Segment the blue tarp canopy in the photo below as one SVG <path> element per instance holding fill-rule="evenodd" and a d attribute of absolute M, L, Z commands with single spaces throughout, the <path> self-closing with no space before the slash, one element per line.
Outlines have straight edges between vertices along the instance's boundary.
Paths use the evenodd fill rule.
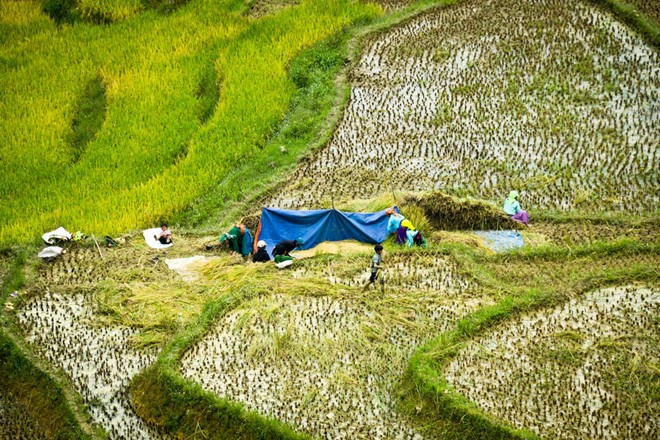
<path fill-rule="evenodd" d="M 388 219 L 384 210 L 372 213 L 349 213 L 336 210 L 285 210 L 265 207 L 262 211 L 259 239 L 266 242 L 269 255 L 277 243 L 283 240 L 294 240 L 302 237 L 304 244 L 301 249 L 309 249 L 325 241 L 338 241 L 352 239 L 365 243 L 382 243 L 387 237 L 387 229 Z"/>

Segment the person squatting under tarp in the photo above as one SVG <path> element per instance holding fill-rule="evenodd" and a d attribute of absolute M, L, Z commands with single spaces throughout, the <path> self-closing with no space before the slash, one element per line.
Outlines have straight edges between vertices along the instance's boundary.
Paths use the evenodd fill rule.
<path fill-rule="evenodd" d="M 378 278 L 378 272 L 382 267 L 382 259 L 383 245 L 377 244 L 374 248 L 375 253 L 372 258 L 370 268 L 371 274 L 369 280 L 363 289 L 363 292 L 367 290 L 371 284 L 375 283 Z M 384 279 L 382 276 L 379 281 L 381 285 L 381 291 L 384 292 Z"/>
<path fill-rule="evenodd" d="M 398 213 L 392 208 L 386 210 L 385 214 L 389 217 L 388 224 L 388 234 L 392 233 L 396 233 L 396 243 L 400 245 L 407 244 L 408 247 L 412 247 L 413 244 L 420 246 L 426 246 L 426 240 L 420 232 L 416 230 L 416 229 L 412 223 L 402 215 Z"/>
<path fill-rule="evenodd" d="M 517 199 L 519 195 L 516 190 L 510 192 L 508 196 L 504 202 L 503 209 L 506 214 L 510 216 L 512 220 L 520 222 L 528 226 L 529 220 L 529 216 L 527 212 L 521 208 L 520 204 Z"/>
<path fill-rule="evenodd" d="M 252 253 L 253 241 L 252 236 L 248 228 L 243 224 L 236 224 L 232 229 L 220 236 L 219 241 L 222 243 L 226 241 L 232 251 L 246 257 Z"/>
<path fill-rule="evenodd" d="M 270 261 L 270 257 L 266 249 L 267 243 L 263 240 L 259 240 L 257 244 L 257 252 L 253 255 L 252 260 L 254 262 L 268 262 Z"/>
<path fill-rule="evenodd" d="M 297 248 L 302 247 L 304 243 L 303 239 L 299 238 L 295 240 L 284 240 L 277 243 L 272 252 L 273 258 L 276 263 L 280 263 L 280 262 L 294 259 L 288 254 L 292 251 Z"/>

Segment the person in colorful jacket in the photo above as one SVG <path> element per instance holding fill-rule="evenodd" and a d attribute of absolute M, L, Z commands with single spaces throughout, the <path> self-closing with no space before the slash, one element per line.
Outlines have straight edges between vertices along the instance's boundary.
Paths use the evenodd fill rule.
<path fill-rule="evenodd" d="M 387 231 L 388 234 L 396 233 L 401 223 L 405 218 L 404 216 L 397 212 L 392 208 L 390 208 L 385 211 L 386 216 L 388 216 L 388 220 Z"/>
<path fill-rule="evenodd" d="M 527 212 L 521 208 L 519 201 L 517 200 L 519 195 L 516 190 L 510 192 L 508 196 L 504 202 L 503 209 L 507 215 L 511 216 L 511 219 L 522 223 L 526 225 L 529 223 L 529 216 Z"/>

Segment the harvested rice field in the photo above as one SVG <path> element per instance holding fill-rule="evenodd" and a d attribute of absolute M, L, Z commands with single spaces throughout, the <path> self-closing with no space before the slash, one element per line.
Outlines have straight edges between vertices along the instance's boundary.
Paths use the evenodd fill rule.
<path fill-rule="evenodd" d="M 132 438 L 151 439 L 164 439 L 169 437 L 148 426 L 134 413 L 129 401 L 127 390 L 131 378 L 155 360 L 155 350 L 142 350 L 134 348 L 131 343 L 131 338 L 138 331 L 131 328 L 93 325 L 100 320 L 95 314 L 93 299 L 88 294 L 73 292 L 55 292 L 48 290 L 42 295 L 29 299 L 17 315 L 19 325 L 24 329 L 26 341 L 34 347 L 36 352 L 56 367 L 63 370 L 88 408 L 93 421 L 105 429 L 110 439 Z"/>
<path fill-rule="evenodd" d="M 373 2 L 290 0 L 152 2 L 173 10 L 162 14 L 130 0 L 135 9 L 118 23 L 56 22 L 36 5 L 13 1 L 0 9 L 0 35 L 11 41 L 26 10 L 42 23 L 65 47 L 70 34 L 103 36 L 123 35 L 123 29 L 164 29 L 173 22 L 192 32 L 170 35 L 173 57 L 152 45 L 163 71 L 147 55 L 134 61 L 147 67 L 148 85 L 168 72 L 183 82 L 159 81 L 152 94 L 128 61 L 92 72 L 104 94 L 98 126 L 89 128 L 89 146 L 70 146 L 75 160 L 57 170 L 80 169 L 80 181 L 97 182 L 94 171 L 128 183 L 131 194 L 148 194 L 148 204 L 110 191 L 106 200 L 78 184 L 73 192 L 86 194 L 74 208 L 37 203 L 39 220 L 97 217 L 94 224 L 112 225 L 113 209 L 124 230 L 108 248 L 99 238 L 118 231 L 85 230 L 92 238 L 64 244 L 68 252 L 49 262 L 38 260 L 36 240 L 0 246 L 0 362 L 0 439 L 74 438 L 79 439 L 421 439 L 660 439 L 660 218 L 660 52 L 647 31 L 587 0 L 478 0 L 448 1 L 378 0 Z M 424 233 L 428 246 L 406 248 L 387 238 L 378 282 L 367 287 L 374 245 L 352 241 L 324 242 L 313 249 L 295 252 L 291 268 L 252 263 L 218 240 L 238 220 L 256 232 L 261 207 L 377 212 L 395 204 Z M 13 390 L 38 383 L 50 385 L 37 394 L 57 406 L 72 434 L 51 434 L 55 428 L 27 413 Z M 88 152 L 103 145 L 114 159 L 119 144 L 165 166 L 142 172 L 111 163 L 90 161 Z M 145 217 L 154 225 L 169 221 L 175 244 L 167 249 L 150 249 L 139 230 Z M 513 230 L 525 245 L 512 251 L 494 252 L 474 231 Z M 529 228 L 512 221 L 500 208 L 511 189 L 519 190 L 521 205 L 533 213 Z M 178 132 L 158 148 L 139 120 Z M 652 21 L 658 19 L 658 1 L 628 1 Z M 17 73 L 24 61 L 2 55 L 0 71 Z M 62 133 L 77 130 L 79 115 L 72 121 L 52 121 Z M 130 113 L 116 103 L 125 101 L 151 104 Z M 102 5 L 119 14 L 126 2 L 111 0 Z M 114 122 L 118 118 L 142 134 L 135 137 Z M 11 184 L 26 194 L 34 190 L 14 179 Z M 40 166 L 36 186 L 51 174 Z M 16 353 L 34 372 L 24 374 Z M 313 77 L 329 75 L 327 84 Z"/>
<path fill-rule="evenodd" d="M 658 319 L 660 315 L 660 289 L 628 286 L 599 289 L 551 310 L 545 310 L 507 322 L 469 343 L 446 369 L 446 377 L 455 389 L 486 411 L 520 428 L 528 428 L 545 438 L 584 439 L 657 438 L 660 434 L 657 366 L 660 362 L 660 329 Z"/>
<path fill-rule="evenodd" d="M 500 203 L 512 187 L 521 192 L 521 203 L 530 209 L 655 212 L 659 206 L 658 185 L 660 138 L 660 55 L 638 35 L 606 13 L 587 2 L 498 0 L 464 2 L 418 16 L 370 39 L 350 76 L 351 93 L 349 102 L 332 140 L 301 165 L 271 205 L 287 208 L 330 206 L 332 202 L 370 197 L 388 192 L 438 189 Z"/>
<path fill-rule="evenodd" d="M 163 252 L 149 252 L 144 244 L 126 237 L 119 248 L 101 250 L 93 246 L 72 245 L 64 258 L 35 267 L 34 284 L 17 298 L 15 320 L 25 339 L 34 352 L 64 374 L 87 407 L 91 420 L 107 432 L 108 438 L 164 439 L 170 437 L 146 423 L 135 414 L 129 399 L 128 386 L 132 377 L 154 361 L 158 351 L 149 341 L 145 326 L 163 327 L 163 318 L 172 326 L 187 313 L 199 313 L 200 303 L 207 299 L 206 294 L 197 295 L 197 304 L 180 299 L 179 292 L 185 281 L 175 272 L 168 269 Z M 181 241 L 180 248 L 170 251 L 173 256 L 190 251 L 200 245 L 197 239 Z M 162 309 L 166 301 L 177 301 L 178 317 Z M 155 296 L 150 292 L 162 288 L 168 293 Z"/>
<path fill-rule="evenodd" d="M 471 284 L 457 275 L 449 261 L 438 259 L 421 272 L 412 268 L 427 265 L 413 256 L 406 259 L 399 256 L 388 267 L 385 293 L 376 287 L 365 293 L 360 293 L 365 280 L 340 280 L 330 268 L 311 271 L 331 282 L 355 287 L 339 297 L 275 295 L 258 298 L 241 306 L 227 315 L 197 344 L 184 355 L 181 365 L 181 375 L 212 392 L 244 404 L 247 408 L 269 417 L 274 417 L 315 438 L 415 439 L 426 438 L 422 430 L 398 411 L 396 383 L 404 371 L 407 361 L 414 349 L 430 335 L 444 331 L 464 315 L 490 303 L 490 299 L 477 293 Z M 299 279 L 312 275 L 309 269 L 303 269 L 291 274 Z M 334 265 L 347 267 L 347 262 L 339 260 Z"/>
<path fill-rule="evenodd" d="M 660 242 L 660 219 L 656 219 L 648 221 L 623 223 L 624 224 L 593 223 L 588 221 L 567 223 L 535 222 L 530 230 L 537 234 L 541 234 L 551 242 L 561 245 L 569 245 L 589 243 L 599 240 L 614 240 L 626 237 L 633 239 L 655 243 Z"/>

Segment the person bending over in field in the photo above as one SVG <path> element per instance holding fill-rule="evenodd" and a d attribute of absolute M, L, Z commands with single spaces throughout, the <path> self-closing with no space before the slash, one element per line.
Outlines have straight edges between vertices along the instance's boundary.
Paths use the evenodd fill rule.
<path fill-rule="evenodd" d="M 392 208 L 390 208 L 385 211 L 386 216 L 388 217 L 387 234 L 396 233 L 401 223 L 405 218 L 403 215 L 397 212 Z"/>
<path fill-rule="evenodd" d="M 226 233 L 221 235 L 219 239 L 221 243 L 227 241 L 232 251 L 245 257 L 252 253 L 253 240 L 250 232 L 246 225 L 241 223 L 236 225 Z"/>
<path fill-rule="evenodd" d="M 527 212 L 521 208 L 520 204 L 517 199 L 519 195 L 516 190 L 510 192 L 508 196 L 504 202 L 503 209 L 506 214 L 510 216 L 512 220 L 520 222 L 528 226 L 529 221 L 529 217 Z"/>
<path fill-rule="evenodd" d="M 172 243 L 172 234 L 170 230 L 168 229 L 168 225 L 164 223 L 162 224 L 161 225 L 161 230 L 160 234 L 156 235 L 154 235 L 154 238 L 160 242 L 162 244 L 168 244 Z"/>
<path fill-rule="evenodd" d="M 408 247 L 412 247 L 413 245 L 422 246 L 426 246 L 426 240 L 420 231 L 416 230 L 415 226 L 407 218 L 401 221 L 399 226 L 396 232 L 396 243 L 400 245 L 406 244 Z"/>
<path fill-rule="evenodd" d="M 285 240 L 278 242 L 272 252 L 275 262 L 278 263 L 282 261 L 294 259 L 288 254 L 293 250 L 301 247 L 304 245 L 304 241 L 300 238 L 294 240 Z"/>
<path fill-rule="evenodd" d="M 407 242 L 407 231 L 415 231 L 415 229 L 411 222 L 405 218 L 402 214 L 398 213 L 392 208 L 385 210 L 385 214 L 389 217 L 387 229 L 387 234 L 396 233 L 396 244 L 402 245 Z"/>

